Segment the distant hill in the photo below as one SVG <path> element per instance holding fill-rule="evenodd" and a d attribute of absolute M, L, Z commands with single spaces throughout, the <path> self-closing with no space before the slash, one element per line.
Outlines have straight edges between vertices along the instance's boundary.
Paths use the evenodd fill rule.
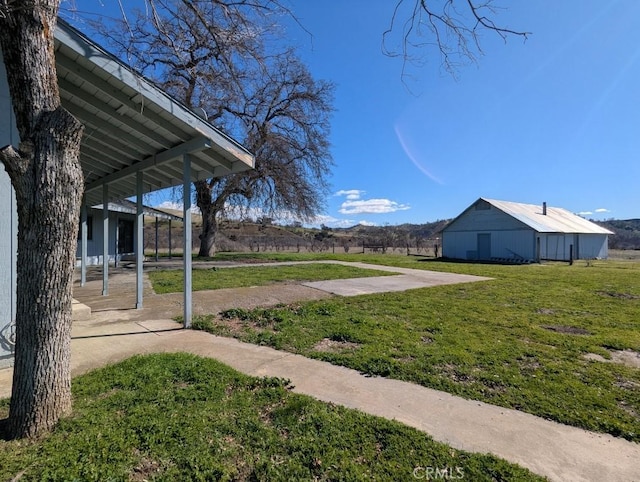
<path fill-rule="evenodd" d="M 640 249 L 640 219 L 630 219 L 626 220 L 609 220 L 596 223 L 616 233 L 609 238 L 609 247 L 612 249 Z"/>
<path fill-rule="evenodd" d="M 218 239 L 219 249 L 223 251 L 257 251 L 288 250 L 321 251 L 340 249 L 344 251 L 362 249 L 363 244 L 368 247 L 390 249 L 405 252 L 409 247 L 411 252 L 422 252 L 433 249 L 436 244 L 441 246 L 440 231 L 452 220 L 440 220 L 428 223 L 379 226 L 356 225 L 348 228 L 306 228 L 299 224 L 287 226 L 272 224 L 269 220 L 261 223 L 247 222 L 221 221 Z M 596 223 L 614 232 L 609 241 L 609 248 L 614 249 L 640 249 L 640 219 L 597 221 Z M 196 243 L 200 232 L 201 218 L 194 215 L 194 225 L 193 238 Z M 167 244 L 166 227 L 163 222 L 159 237 L 161 247 Z M 153 225 L 148 225 L 145 242 L 151 242 L 154 238 Z M 176 230 L 172 244 L 177 247 L 181 241 L 181 234 Z"/>

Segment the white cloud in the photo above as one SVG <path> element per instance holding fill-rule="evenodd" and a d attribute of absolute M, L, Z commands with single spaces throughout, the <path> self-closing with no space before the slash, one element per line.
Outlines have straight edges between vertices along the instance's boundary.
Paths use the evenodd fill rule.
<path fill-rule="evenodd" d="M 358 225 L 367 226 L 377 226 L 377 224 L 376 223 L 363 220 L 362 219 L 359 223 L 358 221 Z"/>
<path fill-rule="evenodd" d="M 340 196 L 344 196 L 349 200 L 355 200 L 360 199 L 360 198 L 366 191 L 354 189 L 350 190 L 341 190 L 335 193 L 335 196 L 342 197 Z"/>
<path fill-rule="evenodd" d="M 343 202 L 339 211 L 342 214 L 346 214 L 350 215 L 355 214 L 361 214 L 365 213 L 370 214 L 385 214 L 410 209 L 410 206 L 386 199 L 369 199 L 367 200 L 348 200 Z"/>
<path fill-rule="evenodd" d="M 153 207 L 160 209 L 167 209 L 179 211 L 183 211 L 184 206 L 183 203 L 179 203 L 170 201 L 165 201 Z M 200 214 L 200 209 L 196 205 L 192 205 L 191 210 L 192 214 Z"/>
<path fill-rule="evenodd" d="M 606 208 L 599 208 L 592 211 L 582 211 L 577 213 L 578 215 L 583 216 L 587 216 L 600 215 L 612 212 L 612 211 Z"/>

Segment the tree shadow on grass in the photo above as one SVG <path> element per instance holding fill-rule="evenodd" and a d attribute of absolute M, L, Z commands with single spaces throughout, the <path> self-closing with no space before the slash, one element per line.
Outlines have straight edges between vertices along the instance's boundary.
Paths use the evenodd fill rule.
<path fill-rule="evenodd" d="M 10 439 L 8 436 L 8 421 L 9 421 L 8 417 L 0 419 L 0 440 L 5 441 L 9 441 Z"/>

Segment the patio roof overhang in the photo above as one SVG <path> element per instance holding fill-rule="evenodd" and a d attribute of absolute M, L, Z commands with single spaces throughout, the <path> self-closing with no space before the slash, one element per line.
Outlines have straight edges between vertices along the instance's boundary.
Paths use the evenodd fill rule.
<path fill-rule="evenodd" d="M 81 217 L 81 287 L 86 281 L 87 224 L 87 206 L 103 203 L 103 233 L 109 233 L 108 202 L 136 196 L 136 308 L 141 309 L 143 305 L 143 193 L 182 184 L 183 194 L 184 325 L 190 327 L 192 310 L 191 281 L 191 258 L 192 244 L 190 183 L 194 181 L 243 171 L 254 167 L 255 157 L 238 143 L 159 88 L 65 22 L 59 18 L 55 35 L 55 56 L 62 105 L 85 126 L 79 154 L 85 181 L 85 196 Z M 103 295 L 108 296 L 109 234 L 103 236 Z"/>
<path fill-rule="evenodd" d="M 144 172 L 143 193 L 183 184 L 183 155 L 189 155 L 191 164 L 190 177 L 192 181 L 222 176 L 254 167 L 254 156 L 242 146 L 157 87 L 65 22 L 59 19 L 55 34 L 56 62 L 62 105 L 85 125 L 80 157 L 85 179 L 86 204 L 93 205 L 102 202 L 102 185 L 109 183 L 109 199 L 123 199 L 137 194 L 136 177 L 138 172 Z"/>

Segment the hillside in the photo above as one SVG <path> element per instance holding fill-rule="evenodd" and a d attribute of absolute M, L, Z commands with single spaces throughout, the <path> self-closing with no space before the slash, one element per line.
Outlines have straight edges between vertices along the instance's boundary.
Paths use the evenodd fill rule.
<path fill-rule="evenodd" d="M 368 250 L 406 252 L 421 254 L 431 253 L 436 245 L 440 245 L 440 232 L 451 220 L 440 220 L 435 222 L 420 224 L 407 224 L 387 226 L 370 226 L 358 225 L 347 228 L 307 228 L 300 225 L 282 226 L 269 223 L 260 223 L 224 221 L 220 225 L 220 232 L 218 236 L 218 245 L 220 251 L 308 251 L 315 252 L 326 251 L 343 252 Z M 611 249 L 640 249 L 640 219 L 610 220 L 597 223 L 614 232 L 610 238 L 609 245 Z M 168 246 L 168 227 L 166 223 L 160 223 L 159 232 L 159 248 L 165 250 Z M 146 225 L 145 248 L 150 250 L 154 244 L 155 235 L 153 225 Z M 181 229 L 174 225 L 171 244 L 175 248 L 180 248 L 182 242 Z M 201 222 L 199 216 L 194 216 L 194 226 L 193 233 L 194 247 L 198 247 Z"/>
<path fill-rule="evenodd" d="M 609 238 L 609 247 L 612 249 L 640 249 L 640 219 L 630 219 L 628 220 L 611 220 L 600 222 L 598 224 L 614 232 L 615 234 Z"/>

